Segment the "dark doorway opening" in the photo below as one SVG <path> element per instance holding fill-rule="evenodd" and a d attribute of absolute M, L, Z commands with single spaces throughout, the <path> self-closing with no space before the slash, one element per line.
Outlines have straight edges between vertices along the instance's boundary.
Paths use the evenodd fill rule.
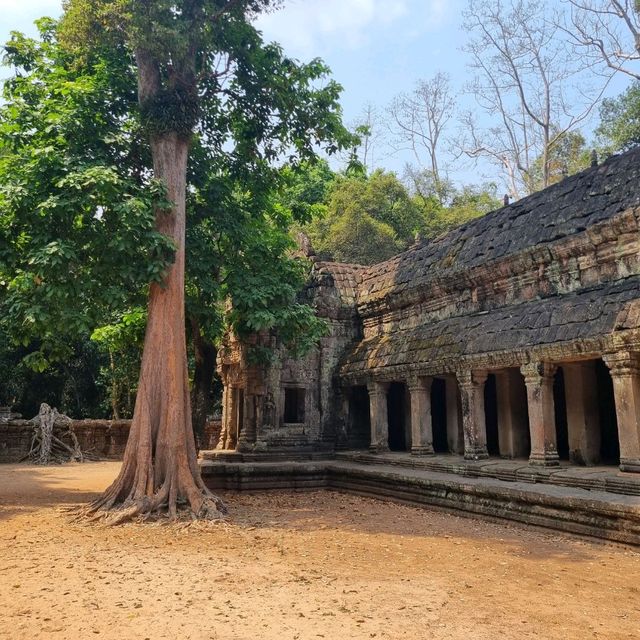
<path fill-rule="evenodd" d="M 487 444 L 487 451 L 490 456 L 500 456 L 499 443 L 497 398 L 496 377 L 494 374 L 489 374 L 485 383 L 484 388 L 485 420 Z"/>
<path fill-rule="evenodd" d="M 407 401 L 407 394 L 405 384 L 395 382 L 390 384 L 387 397 L 388 421 L 388 442 L 390 451 L 407 451 L 410 445 L 406 433 L 407 421 L 406 417 Z"/>
<path fill-rule="evenodd" d="M 563 369 L 559 367 L 556 372 L 554 378 L 553 390 L 556 432 L 556 443 L 558 455 L 561 460 L 569 460 L 569 445 L 566 398 Z"/>
<path fill-rule="evenodd" d="M 615 465 L 619 465 L 620 461 L 620 457 L 619 438 L 613 384 L 608 368 L 602 360 L 596 361 L 596 377 L 598 393 L 598 399 L 600 426 L 601 431 L 600 452 L 601 463 Z"/>
<path fill-rule="evenodd" d="M 434 378 L 432 383 L 431 392 L 431 407 L 433 446 L 435 453 L 448 453 L 449 449 L 447 433 L 447 416 L 446 393 L 446 383 L 444 379 L 438 378 Z"/>
<path fill-rule="evenodd" d="M 349 420 L 347 428 L 347 446 L 351 449 L 365 449 L 369 448 L 371 435 L 369 398 L 368 389 L 364 386 L 358 386 L 350 388 L 349 403 Z"/>
<path fill-rule="evenodd" d="M 305 402 L 306 390 L 303 388 L 296 388 L 290 387 L 285 389 L 284 418 L 283 420 L 285 424 L 300 424 L 305 422 Z"/>

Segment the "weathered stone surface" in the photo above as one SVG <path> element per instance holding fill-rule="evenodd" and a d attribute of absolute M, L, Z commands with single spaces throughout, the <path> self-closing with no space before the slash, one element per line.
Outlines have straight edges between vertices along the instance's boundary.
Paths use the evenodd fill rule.
<path fill-rule="evenodd" d="M 361 440 L 361 433 L 370 432 L 369 448 L 381 454 L 391 447 L 425 455 L 434 449 L 462 452 L 471 460 L 483 459 L 490 453 L 506 457 L 529 456 L 532 465 L 557 465 L 560 445 L 564 447 L 562 455 L 582 464 L 597 464 L 600 454 L 619 461 L 622 470 L 640 471 L 640 374 L 611 360 L 621 353 L 636 361 L 640 350 L 640 149 L 635 149 L 462 226 L 439 238 L 419 243 L 388 261 L 368 267 L 316 261 L 304 296 L 328 322 L 330 330 L 317 349 L 300 361 L 279 350 L 276 336 L 255 336 L 256 344 L 276 346 L 276 360 L 263 370 L 249 364 L 245 347 L 231 337 L 220 353 L 220 369 L 226 389 L 222 447 L 238 447 L 245 451 L 331 451 Z M 618 440 L 620 455 L 610 446 L 601 450 L 595 395 L 609 393 L 611 409 L 606 416 L 605 438 Z M 293 425 L 284 420 L 287 388 L 305 389 L 304 417 Z M 555 390 L 553 372 L 565 366 L 570 388 L 565 400 L 554 405 L 554 394 L 563 392 L 561 377 Z M 612 379 L 602 380 L 602 357 L 612 362 L 613 392 L 605 389 Z M 436 402 L 416 381 L 436 379 Z M 599 377 L 579 373 L 585 360 L 600 371 Z M 557 438 L 564 422 L 568 422 L 569 438 Z M 368 389 L 366 412 L 361 403 L 363 389 Z M 555 410 L 566 413 L 556 423 Z"/>
<path fill-rule="evenodd" d="M 346 460 L 302 462 L 202 462 L 201 467 L 204 480 L 213 489 L 252 490 L 270 489 L 301 490 L 324 488 L 395 500 L 418 505 L 431 506 L 488 517 L 505 519 L 632 544 L 640 545 L 640 505 L 636 497 L 620 495 L 565 486 L 543 485 L 520 481 L 506 482 L 477 473 L 472 477 L 462 477 L 416 467 L 420 464 L 429 465 L 428 458 L 410 458 L 417 463 L 412 469 L 381 463 L 378 456 L 376 465 Z"/>
<path fill-rule="evenodd" d="M 224 449 L 238 448 L 245 451 L 334 449 L 340 430 L 342 402 L 335 379 L 339 359 L 349 344 L 361 337 L 361 328 L 357 316 L 356 299 L 363 266 L 316 261 L 313 265 L 311 279 L 301 297 L 313 304 L 318 314 L 327 321 L 329 332 L 305 358 L 292 359 L 279 344 L 276 336 L 265 334 L 255 336 L 251 344 L 242 344 L 230 334 L 218 355 L 218 368 L 225 387 L 223 402 L 223 422 L 219 448 Z M 300 409 L 297 422 L 288 422 L 286 416 L 287 390 L 296 389 L 304 394 L 304 409 Z M 255 345 L 271 347 L 277 355 L 270 366 L 251 365 L 250 348 Z"/>
<path fill-rule="evenodd" d="M 129 434 L 131 420 L 72 420 L 70 427 L 77 437 L 82 451 L 96 458 L 113 459 L 118 459 L 122 458 Z M 19 462 L 29 453 L 34 427 L 25 420 L 13 420 L 0 424 L 0 463 Z M 205 430 L 205 448 L 214 449 L 219 439 L 221 420 L 208 421 Z"/>
<path fill-rule="evenodd" d="M 360 379 L 373 372 L 384 374 L 384 368 L 410 367 L 430 375 L 452 370 L 462 358 L 471 358 L 495 352 L 503 354 L 502 366 L 516 366 L 531 359 L 537 359 L 543 351 L 534 349 L 560 343 L 573 342 L 575 348 L 585 343 L 586 351 L 594 345 L 600 353 L 615 342 L 617 333 L 628 333 L 630 311 L 640 303 L 640 275 L 562 295 L 539 299 L 472 314 L 455 316 L 437 321 L 422 323 L 412 328 L 392 330 L 360 341 L 342 361 L 341 374 L 352 379 Z M 640 340 L 637 325 L 630 329 L 633 342 Z"/>

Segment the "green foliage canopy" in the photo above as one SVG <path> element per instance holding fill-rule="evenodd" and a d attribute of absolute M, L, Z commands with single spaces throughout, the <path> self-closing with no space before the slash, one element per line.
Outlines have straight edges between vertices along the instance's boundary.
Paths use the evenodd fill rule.
<path fill-rule="evenodd" d="M 0 257 L 0 304 L 4 325 L 15 341 L 35 347 L 26 357 L 33 368 L 44 369 L 51 361 L 67 357 L 74 339 L 92 334 L 106 353 L 126 349 L 113 338 L 130 335 L 121 331 L 123 322 L 144 299 L 147 283 L 159 279 L 172 257 L 173 247 L 153 229 L 153 207 L 164 203 L 163 188 L 149 179 L 151 162 L 137 105 L 134 63 L 125 46 L 111 43 L 86 57 L 59 45 L 54 21 L 40 21 L 41 40 L 32 40 L 15 33 L 5 51 L 16 73 L 5 85 L 5 105 L 0 112 L 0 143 L 5 150 L 0 161 L 0 234 L 5 241 Z M 253 58 L 244 49 L 234 63 L 239 71 L 227 79 L 226 89 L 204 95 L 190 157 L 187 234 L 187 312 L 202 335 L 212 342 L 219 339 L 228 321 L 244 336 L 252 331 L 273 330 L 296 352 L 310 347 L 324 329 L 311 308 L 298 302 L 297 295 L 306 275 L 306 267 L 292 256 L 293 245 L 288 230 L 293 221 L 310 215 L 309 211 L 293 210 L 276 195 L 302 160 L 312 163 L 319 143 L 329 151 L 351 144 L 352 138 L 342 126 L 338 101 L 340 86 L 327 79 L 328 69 L 318 60 L 304 66 L 287 59 L 277 45 L 262 45 L 257 31 L 242 26 L 243 35 L 234 46 L 249 42 Z M 225 315 L 227 299 L 233 300 L 233 313 Z M 289 168 L 278 166 L 284 157 Z"/>
<path fill-rule="evenodd" d="M 600 110 L 600 123 L 596 131 L 599 140 L 605 151 L 611 153 L 626 151 L 640 143 L 640 82 L 636 81 L 624 92 L 618 97 L 603 100 Z"/>
<path fill-rule="evenodd" d="M 163 186 L 150 179 L 142 157 L 136 153 L 137 140 L 130 115 L 135 96 L 130 83 L 130 60 L 118 50 L 88 67 L 78 66 L 55 42 L 55 23 L 45 18 L 38 23 L 42 39 L 38 41 L 14 33 L 5 50 L 7 63 L 15 68 L 14 76 L 5 82 L 3 92 L 4 103 L 0 108 L 0 145 L 5 149 L 0 159 L 0 319 L 13 340 L 26 346 L 37 341 L 39 347 L 28 355 L 31 366 L 42 371 L 50 360 L 67 357 L 71 341 L 89 333 L 109 312 L 127 304 L 131 291 L 141 291 L 150 281 L 159 280 L 173 256 L 173 245 L 154 229 L 154 207 L 165 205 Z"/>

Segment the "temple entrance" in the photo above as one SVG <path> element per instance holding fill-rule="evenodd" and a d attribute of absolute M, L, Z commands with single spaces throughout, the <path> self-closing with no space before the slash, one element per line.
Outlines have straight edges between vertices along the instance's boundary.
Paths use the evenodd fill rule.
<path fill-rule="evenodd" d="M 493 374 L 489 374 L 485 383 L 484 388 L 485 422 L 486 427 L 487 451 L 490 456 L 499 456 L 500 452 L 498 432 L 498 413 L 496 383 L 496 376 Z"/>
<path fill-rule="evenodd" d="M 231 389 L 231 420 L 229 426 L 229 431 L 227 435 L 227 448 L 231 449 L 235 449 L 237 445 L 239 437 L 242 431 L 244 420 L 244 388 L 235 387 Z"/>
<path fill-rule="evenodd" d="M 561 458 L 580 465 L 619 464 L 619 446 L 613 384 L 607 368 L 602 360 L 587 360 L 563 363 L 556 374 L 554 389 L 554 397 L 556 413 L 557 443 L 558 453 Z"/>
<path fill-rule="evenodd" d="M 600 459 L 603 464 L 620 465 L 620 453 L 619 438 L 612 377 L 605 363 L 600 359 L 595 362 L 595 369 L 598 393 L 598 402 L 601 438 L 600 439 Z"/>
<path fill-rule="evenodd" d="M 558 367 L 554 376 L 553 392 L 556 433 L 556 444 L 558 455 L 561 460 L 569 461 L 569 444 L 567 414 L 566 394 L 564 373 L 562 367 Z"/>
<path fill-rule="evenodd" d="M 447 407 L 446 380 L 439 378 L 434 378 L 432 382 L 431 391 L 431 408 L 432 428 L 433 448 L 435 453 L 449 453 L 449 446 L 447 434 Z"/>
<path fill-rule="evenodd" d="M 504 458 L 515 459 L 519 458 L 528 459 L 531 451 L 527 393 L 524 379 L 519 369 L 511 367 L 495 373 L 497 408 L 497 420 L 499 455 Z M 490 418 L 491 407 L 488 401 L 488 425 L 490 425 Z M 488 439 L 490 439 L 491 427 L 488 427 Z"/>
<path fill-rule="evenodd" d="M 390 384 L 387 396 L 388 424 L 388 442 L 390 451 L 410 451 L 411 443 L 410 435 L 407 434 L 407 428 L 411 422 L 407 420 L 409 396 L 406 387 L 404 383 L 395 382 Z"/>
<path fill-rule="evenodd" d="M 369 396 L 366 386 L 356 386 L 349 389 L 349 412 L 347 428 L 347 448 L 352 449 L 368 449 L 370 443 L 371 431 Z"/>
<path fill-rule="evenodd" d="M 454 376 L 445 378 L 446 394 L 446 409 L 447 415 L 446 419 L 447 431 L 448 449 L 451 453 L 463 455 L 464 451 L 464 437 L 462 419 L 462 413 L 460 391 L 458 383 Z"/>

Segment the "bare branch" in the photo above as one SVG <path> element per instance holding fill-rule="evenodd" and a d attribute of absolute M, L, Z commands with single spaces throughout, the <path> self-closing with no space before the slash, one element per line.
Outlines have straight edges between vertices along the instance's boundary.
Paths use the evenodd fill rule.
<path fill-rule="evenodd" d="M 576 53 L 588 56 L 594 65 L 601 65 L 610 72 L 624 74 L 640 81 L 640 17 L 633 0 L 563 0 L 570 8 L 568 24 L 559 25 L 571 39 Z"/>
<path fill-rule="evenodd" d="M 437 186 L 441 181 L 441 173 L 439 157 L 442 138 L 453 113 L 455 104 L 451 90 L 449 75 L 437 72 L 432 78 L 419 81 L 412 92 L 397 95 L 387 110 L 391 118 L 390 130 L 393 136 L 393 143 L 396 149 L 411 149 L 419 166 L 424 166 L 424 155 L 426 154 L 429 168 Z"/>
<path fill-rule="evenodd" d="M 467 123 L 458 148 L 469 157 L 484 157 L 501 167 L 513 196 L 549 185 L 550 177 L 550 152 L 562 137 L 576 128 L 590 116 L 610 79 L 610 74 L 595 82 L 593 73 L 587 82 L 586 74 L 591 72 L 592 62 L 576 55 L 568 40 L 560 13 L 549 18 L 549 5 L 539 0 L 511 0 L 504 2 L 489 0 L 469 0 L 465 16 L 465 27 L 472 37 L 466 49 L 470 56 L 470 65 L 476 75 L 469 88 L 480 106 L 495 123 L 480 131 L 475 124 L 472 136 Z M 541 167 L 540 183 L 534 178 L 533 165 Z M 571 2 L 591 2 L 595 0 L 567 0 Z"/>

